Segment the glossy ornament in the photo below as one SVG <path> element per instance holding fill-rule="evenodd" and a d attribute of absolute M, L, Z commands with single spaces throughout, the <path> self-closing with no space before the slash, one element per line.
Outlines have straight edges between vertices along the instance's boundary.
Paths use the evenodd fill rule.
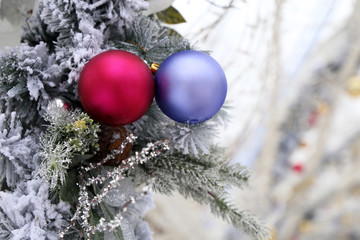
<path fill-rule="evenodd" d="M 94 119 L 101 123 L 108 125 L 125 125 L 135 121 L 145 114 L 150 106 L 154 96 L 154 82 L 152 74 L 149 68 L 141 58 L 129 52 L 121 50 L 110 50 L 97 55 L 90 60 L 85 66 L 80 76 L 78 92 L 81 103 L 87 113 Z"/>
<path fill-rule="evenodd" d="M 62 107 L 68 111 L 72 110 L 71 109 L 71 107 L 69 103 L 65 101 L 61 98 L 56 98 L 52 101 L 54 101 L 56 106 L 58 107 Z"/>
<path fill-rule="evenodd" d="M 169 117 L 177 122 L 194 124 L 203 122 L 214 116 L 220 109 L 225 101 L 227 90 L 227 83 L 225 73 L 217 61 L 207 54 L 198 51 L 190 50 L 186 50 L 174 54 L 167 58 L 160 66 L 155 75 L 155 85 L 156 83 L 155 98 L 160 109 Z"/>
<path fill-rule="evenodd" d="M 130 198 L 134 192 L 135 190 L 135 184 L 129 179 L 125 178 L 120 181 L 118 186 L 109 190 L 109 192 L 105 195 L 104 202 L 109 205 L 113 207 L 121 207 L 129 201 L 131 200 Z M 107 187 L 107 183 L 103 186 Z"/>

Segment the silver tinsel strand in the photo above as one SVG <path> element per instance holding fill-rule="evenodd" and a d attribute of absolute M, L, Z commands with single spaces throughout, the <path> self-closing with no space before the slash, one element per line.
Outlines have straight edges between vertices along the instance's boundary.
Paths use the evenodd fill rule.
<path fill-rule="evenodd" d="M 77 208 L 70 222 L 69 226 L 62 230 L 59 234 L 59 239 L 63 239 L 65 235 L 76 222 L 79 221 L 86 237 L 97 232 L 114 231 L 119 227 L 121 228 L 121 225 L 124 221 L 122 217 L 123 213 L 127 211 L 128 204 L 134 204 L 137 198 L 144 196 L 151 188 L 151 182 L 147 183 L 142 192 L 128 196 L 128 201 L 125 201 L 120 210 L 108 223 L 105 218 L 101 218 L 98 224 L 92 227 L 89 223 L 90 212 L 91 208 L 99 204 L 105 200 L 107 195 L 110 191 L 119 187 L 122 181 L 124 172 L 133 169 L 136 164 L 142 164 L 151 159 L 156 157 L 162 152 L 170 149 L 166 141 L 158 141 L 154 143 L 149 143 L 139 152 L 135 152 L 135 154 L 121 162 L 120 166 L 114 168 L 111 172 L 84 180 L 84 174 L 101 166 L 108 161 L 114 158 L 118 154 L 120 154 L 128 143 L 132 143 L 137 138 L 131 133 L 123 142 L 119 150 L 114 150 L 107 155 L 103 160 L 96 164 L 90 164 L 87 167 L 81 166 L 80 176 L 81 182 L 78 184 L 80 189 Z M 94 184 L 105 184 L 105 185 L 100 193 L 95 195 L 90 201 L 86 187 Z"/>

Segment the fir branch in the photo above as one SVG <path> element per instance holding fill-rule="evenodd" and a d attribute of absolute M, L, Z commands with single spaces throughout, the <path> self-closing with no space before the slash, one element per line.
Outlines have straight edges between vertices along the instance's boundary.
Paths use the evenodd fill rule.
<path fill-rule="evenodd" d="M 37 12 L 34 17 L 30 18 L 31 19 L 26 19 L 26 24 L 23 28 L 22 36 L 21 37 L 21 41 L 22 43 L 26 43 L 30 46 L 34 47 L 40 43 L 45 42 L 49 48 L 49 52 L 54 52 L 55 48 L 54 43 L 58 37 L 59 34 L 48 31 L 48 27 L 46 23 L 41 20 L 39 12 Z M 41 2 L 39 8 L 43 6 L 42 5 Z"/>
<path fill-rule="evenodd" d="M 192 49 L 189 43 L 186 39 L 180 37 L 170 36 L 169 31 L 167 28 L 161 26 L 159 21 L 157 19 L 148 17 L 141 15 L 137 15 L 136 19 L 126 33 L 127 37 L 125 42 L 118 41 L 114 41 L 114 46 L 121 49 L 126 50 L 138 55 L 150 64 L 154 62 L 162 63 L 167 57 L 174 53 L 179 51 Z"/>
<path fill-rule="evenodd" d="M 150 160 L 155 158 L 164 151 L 169 149 L 168 148 L 166 141 L 160 141 L 153 143 L 148 143 L 146 147 L 143 148 L 141 152 L 137 152 L 132 156 L 122 161 L 121 164 L 107 173 L 102 175 L 90 176 L 95 172 L 94 170 L 101 168 L 105 162 L 111 159 L 116 151 L 122 152 L 123 148 L 119 150 L 114 150 L 110 153 L 102 160 L 95 165 L 91 163 L 86 167 L 82 166 L 80 173 L 80 185 L 79 201 L 75 212 L 70 222 L 69 226 L 59 233 L 60 239 L 62 239 L 75 223 L 76 220 L 81 220 L 80 224 L 85 233 L 85 237 L 88 237 L 97 232 L 112 231 L 116 230 L 121 224 L 122 215 L 126 212 L 129 204 L 134 204 L 136 199 L 135 195 L 131 196 L 129 200 L 123 204 L 119 211 L 114 214 L 110 212 L 111 208 L 109 208 L 105 205 L 101 208 L 105 217 L 101 217 L 96 225 L 93 225 L 89 220 L 91 209 L 96 206 L 101 205 L 109 191 L 120 185 L 120 181 L 124 178 L 124 173 L 131 170 L 136 165 L 143 164 Z M 89 200 L 89 195 L 94 195 L 88 191 L 87 186 L 92 186 L 95 190 L 95 195 Z M 150 187 L 146 185 L 140 194 L 140 198 L 145 195 Z M 99 190 L 98 184 L 105 184 L 100 192 Z M 128 136 L 129 139 L 133 139 L 133 136 Z M 109 181 L 106 184 L 105 181 Z"/>
<path fill-rule="evenodd" d="M 131 124 L 126 126 L 128 130 L 134 133 L 138 138 L 138 142 L 145 142 L 150 141 L 154 139 L 159 140 L 164 138 L 162 133 L 162 129 L 170 123 L 169 119 L 163 114 L 157 105 L 155 100 L 150 107 L 145 115 L 138 120 Z M 168 139 L 168 136 L 164 137 Z"/>
<path fill-rule="evenodd" d="M 0 57 L 0 102 L 6 107 L 1 111 L 8 113 L 15 111 L 24 128 L 31 129 L 33 125 L 40 126 L 43 122 L 43 114 L 49 100 L 54 93 L 54 87 L 58 79 L 56 78 L 60 75 L 60 71 L 54 62 L 54 56 L 47 55 L 47 44 L 41 43 L 35 47 L 31 47 L 26 44 L 22 44 L 19 48 L 11 51 L 11 52 Z M 59 94 L 59 89 L 56 89 L 56 94 Z"/>
<path fill-rule="evenodd" d="M 93 44 L 103 44 L 103 36 L 106 36 L 110 39 L 124 39 L 124 31 L 137 15 L 137 13 L 147 7 L 147 3 L 143 0 L 133 1 L 102 0 L 102 1 L 81 0 L 61 1 L 43 0 L 39 7 L 39 14 L 41 21 L 47 28 L 47 32 L 54 34 L 58 34 L 56 41 L 58 46 L 64 47 L 73 45 L 74 36 L 80 33 L 85 37 L 90 37 L 94 36 L 101 41 Z"/>
<path fill-rule="evenodd" d="M 45 178 L 50 184 L 50 188 L 55 188 L 59 183 L 62 184 L 65 182 L 65 176 L 71 163 L 75 165 L 75 157 L 79 155 L 84 156 L 84 154 L 94 155 L 99 149 L 98 138 L 99 124 L 93 122 L 86 113 L 82 113 L 78 110 L 73 111 L 71 112 L 66 110 L 61 104 L 59 106 L 56 100 L 49 104 L 45 118 L 50 124 L 43 138 L 41 138 L 41 148 L 39 152 L 42 159 L 42 162 L 39 170 L 37 174 Z"/>
<path fill-rule="evenodd" d="M 206 155 L 210 153 L 209 149 L 213 142 L 214 137 L 216 137 L 217 133 L 215 130 L 216 126 L 210 122 L 205 123 L 195 124 L 187 124 L 175 123 L 172 127 L 167 129 L 169 134 L 170 144 L 173 150 L 181 151 L 185 154 L 189 154 L 194 156 L 199 157 L 199 155 Z"/>
<path fill-rule="evenodd" d="M 239 212 L 224 199 L 227 194 L 226 189 L 231 186 L 242 187 L 247 184 L 250 175 L 248 171 L 239 164 L 229 165 L 223 155 L 214 153 L 218 149 L 212 150 L 212 154 L 198 158 L 178 153 L 168 155 L 164 155 L 146 163 L 138 171 L 154 176 L 155 180 L 153 186 L 154 190 L 164 194 L 171 194 L 175 189 L 185 197 L 191 197 L 201 204 L 208 204 L 214 214 L 221 217 L 236 227 L 242 230 L 254 239 L 261 239 L 269 236 L 269 231 L 252 216 L 246 212 Z"/>
<path fill-rule="evenodd" d="M 130 131 L 139 136 L 139 142 L 144 142 L 153 140 L 168 139 L 171 153 L 180 152 L 194 157 L 201 158 L 201 156 L 208 156 L 214 143 L 214 139 L 217 135 L 222 124 L 227 122 L 227 110 L 221 110 L 218 114 L 222 116 L 215 115 L 214 118 L 199 124 L 183 124 L 175 122 L 163 114 L 157 105 L 153 103 L 147 113 L 141 118 L 127 127 Z"/>
<path fill-rule="evenodd" d="M 184 184 L 194 184 L 198 183 L 197 187 L 206 186 L 210 189 L 208 190 L 215 192 L 219 191 L 224 192 L 227 187 L 234 186 L 241 188 L 248 185 L 248 181 L 250 177 L 250 173 L 249 170 L 239 164 L 229 164 L 219 148 L 213 148 L 210 155 L 205 155 L 200 158 L 192 157 L 179 152 L 161 156 L 160 158 L 155 159 L 144 166 L 144 171 L 155 175 L 156 177 L 160 177 L 166 180 L 166 185 L 176 186 L 180 186 Z M 160 184 L 163 184 L 162 181 L 156 181 Z M 162 192 L 161 187 L 159 187 L 158 191 Z"/>
<path fill-rule="evenodd" d="M 206 186 L 208 190 L 217 194 L 225 194 L 228 187 L 233 186 L 242 187 L 246 185 L 250 174 L 245 168 L 239 165 L 228 165 L 223 159 L 219 158 L 217 163 L 212 160 L 203 161 L 204 157 L 202 159 L 192 158 L 188 155 L 178 154 L 166 155 L 151 162 L 145 165 L 145 171 L 150 172 L 156 177 L 154 187 L 158 192 L 169 193 L 169 190 L 174 189 L 182 192 L 186 196 L 191 196 L 191 192 L 189 192 L 188 186 L 192 186 L 196 189 Z M 165 191 L 161 188 L 164 186 L 166 187 Z"/>
<path fill-rule="evenodd" d="M 50 201 L 48 185 L 37 178 L 35 178 L 28 181 L 19 183 L 13 191 L 0 191 L 0 214 L 1 218 L 0 227 L 6 231 L 8 230 L 12 230 L 10 233 L 11 239 L 57 239 L 56 232 L 61 228 L 64 223 L 63 221 L 69 216 L 69 208 L 70 206 L 62 202 L 54 203 Z"/>
<path fill-rule="evenodd" d="M 226 164 L 222 165 L 219 170 L 219 177 L 223 183 L 231 185 L 234 185 L 240 188 L 244 188 L 243 187 L 248 185 L 248 181 L 251 175 L 249 170 L 241 165 L 242 164 L 237 163 L 237 164 L 230 165 Z"/>
<path fill-rule="evenodd" d="M 30 179 L 32 175 L 32 171 L 36 169 L 37 165 L 36 157 L 37 157 L 36 151 L 38 150 L 37 139 L 34 133 L 30 132 L 24 132 L 23 128 L 18 120 L 15 112 L 11 112 L 8 116 L 5 114 L 0 114 L 0 180 L 6 179 L 6 183 L 10 188 L 15 187 L 20 179 Z"/>
<path fill-rule="evenodd" d="M 209 192 L 210 198 L 208 201 L 210 207 L 213 214 L 220 217 L 225 220 L 231 224 L 235 227 L 242 230 L 253 239 L 259 240 L 268 239 L 271 237 L 270 230 L 258 221 L 254 216 L 250 214 L 246 211 L 239 211 L 225 200 L 224 198 L 216 196 L 210 193 Z"/>
<path fill-rule="evenodd" d="M 45 178 L 50 184 L 50 188 L 54 189 L 58 184 L 58 183 L 63 184 L 65 180 L 66 173 L 72 160 L 71 152 L 71 148 L 68 144 L 58 145 L 56 142 L 56 136 L 51 137 L 46 139 L 41 139 L 41 149 L 40 156 L 44 159 L 41 164 L 39 170 L 37 174 Z"/>
<path fill-rule="evenodd" d="M 210 154 L 211 157 L 203 157 L 200 159 L 187 155 L 176 153 L 177 154 L 165 155 L 160 157 L 142 166 L 145 173 L 155 176 L 155 181 L 154 188 L 158 191 L 166 194 L 175 189 L 178 190 L 184 186 L 192 185 L 196 189 L 206 186 L 208 190 L 217 194 L 225 194 L 228 187 L 233 186 L 242 187 L 246 185 L 250 175 L 248 170 L 238 164 L 234 165 L 228 165 L 225 159 L 219 156 L 215 157 L 216 154 Z M 183 193 L 187 196 L 192 195 L 184 190 Z M 217 162 L 213 161 L 217 158 Z M 166 189 L 162 189 L 164 185 Z"/>
<path fill-rule="evenodd" d="M 215 122 L 219 125 L 222 125 L 227 126 L 231 120 L 232 118 L 231 110 L 233 107 L 232 103 L 229 101 L 225 101 L 225 102 L 218 112 L 218 113 L 215 114 L 211 120 L 211 121 Z"/>
<path fill-rule="evenodd" d="M 143 0 L 131 1 L 105 0 L 96 2 L 89 0 L 82 1 L 76 0 L 64 1 L 42 0 L 39 6 L 39 13 L 29 22 L 33 25 L 41 26 L 41 30 L 37 27 L 29 26 L 27 33 L 23 37 L 23 42 L 27 42 L 33 46 L 44 41 L 48 44 L 48 48 L 49 54 L 55 54 L 58 66 L 62 73 L 61 80 L 60 89 L 68 90 L 64 92 L 70 100 L 78 100 L 76 97 L 77 91 L 76 84 L 78 80 L 80 72 L 89 59 L 95 55 L 112 47 L 111 42 L 115 40 L 124 40 L 125 32 L 133 21 L 138 12 L 146 7 L 147 3 Z M 64 80 L 67 80 L 67 86 Z"/>
<path fill-rule="evenodd" d="M 181 160 L 177 158 L 168 157 L 165 159 L 157 159 L 151 168 L 149 163 L 146 167 L 147 170 L 154 171 L 155 181 L 154 188 L 162 192 L 162 190 L 156 185 L 160 181 L 156 178 L 160 175 L 163 179 L 160 182 L 165 181 L 169 182 L 167 184 L 173 183 L 177 190 L 182 192 L 186 196 L 191 195 L 191 190 L 189 193 L 187 188 L 183 189 L 183 187 L 189 185 L 190 183 L 194 186 L 206 186 L 212 191 L 218 193 L 223 192 L 224 188 L 210 172 L 205 170 L 204 166 L 197 164 L 189 162 L 181 162 Z"/>
<path fill-rule="evenodd" d="M 11 232 L 17 227 L 15 223 L 0 209 L 0 239 L 11 239 L 12 234 Z"/>

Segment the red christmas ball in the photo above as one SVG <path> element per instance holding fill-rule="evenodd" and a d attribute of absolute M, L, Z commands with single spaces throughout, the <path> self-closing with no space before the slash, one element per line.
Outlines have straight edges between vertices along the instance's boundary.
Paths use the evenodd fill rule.
<path fill-rule="evenodd" d="M 94 119 L 101 123 L 112 126 L 117 125 L 125 125 L 135 121 L 145 114 L 150 106 L 153 99 L 155 86 L 152 74 L 149 68 L 141 58 L 129 52 L 121 50 L 110 50 L 99 54 L 92 58 L 85 66 L 81 73 L 79 81 L 78 92 L 81 103 L 87 113 Z"/>

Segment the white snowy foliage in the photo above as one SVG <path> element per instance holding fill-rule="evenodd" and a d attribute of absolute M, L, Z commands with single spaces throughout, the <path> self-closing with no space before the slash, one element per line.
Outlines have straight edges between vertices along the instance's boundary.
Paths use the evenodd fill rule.
<path fill-rule="evenodd" d="M 60 71 L 53 55 L 48 55 L 48 47 L 46 43 L 42 42 L 33 48 L 27 44 L 21 44 L 18 48 L 14 49 L 7 55 L 0 56 L 0 102 L 3 102 L 6 106 L 8 115 L 11 111 L 16 111 L 17 116 L 23 124 L 30 124 L 34 122 L 41 122 L 41 117 L 39 120 L 39 115 L 42 116 L 47 105 L 48 101 L 54 93 L 54 86 L 58 84 L 58 76 Z"/>
<path fill-rule="evenodd" d="M 23 34 L 23 44 L 9 53 L 0 57 L 0 110 L 1 114 L 0 137 L 0 179 L 6 179 L 7 186 L 11 188 L 18 186 L 13 193 L 7 192 L 1 192 L 0 211 L 2 225 L 6 230 L 0 231 L 0 238 L 21 239 L 31 236 L 30 239 L 56 239 L 56 233 L 51 231 L 52 225 L 47 221 L 36 222 L 42 218 L 33 218 L 38 220 L 31 221 L 31 217 L 37 209 L 5 208 L 8 201 L 18 202 L 16 198 L 24 198 L 28 194 L 24 187 L 27 183 L 31 182 L 40 167 L 40 163 L 37 151 L 40 147 L 38 138 L 44 126 L 45 110 L 50 100 L 57 98 L 66 98 L 72 101 L 77 99 L 77 80 L 82 68 L 91 57 L 110 48 L 109 42 L 116 40 L 125 40 L 124 33 L 131 25 L 138 12 L 147 7 L 147 3 L 143 1 L 128 0 L 120 1 L 107 0 L 95 1 L 63 1 L 45 0 L 40 3 L 38 15 L 29 21 L 30 25 Z M 27 204 L 34 200 L 40 204 L 47 200 L 49 204 L 47 183 L 44 183 L 46 194 L 42 194 L 43 200 L 37 199 L 36 195 L 29 192 Z M 57 209 L 56 214 L 60 216 L 66 214 L 63 209 Z M 56 228 L 60 228 L 60 224 L 56 224 Z M 20 192 L 20 186 L 25 192 Z M 19 200 L 18 204 L 25 202 Z M 58 149 L 60 154 L 62 149 Z"/>
<path fill-rule="evenodd" d="M 36 169 L 37 165 L 36 156 L 36 151 L 38 147 L 36 143 L 36 138 L 33 134 L 27 133 L 22 137 L 22 128 L 19 122 L 20 121 L 16 121 L 16 116 L 15 112 L 12 112 L 9 119 L 7 119 L 5 114 L 0 114 L 0 180 L 6 179 L 6 182 L 9 187 L 13 187 L 17 184 L 20 179 L 31 179 L 32 175 L 32 171 Z"/>
<path fill-rule="evenodd" d="M 144 217 L 147 212 L 155 207 L 153 201 L 153 196 L 152 192 L 146 192 L 148 193 L 136 200 L 136 204 L 131 204 L 128 206 L 128 210 L 125 212 L 124 216 L 134 229 L 136 238 L 138 240 L 152 240 L 152 232 L 148 224 L 148 223 L 143 220 Z"/>
<path fill-rule="evenodd" d="M 186 154 L 192 154 L 196 156 L 203 154 L 209 154 L 209 146 L 213 145 L 212 139 L 213 141 L 214 133 L 210 130 L 214 129 L 212 125 L 206 124 L 197 124 L 193 125 L 179 124 L 175 124 L 173 128 L 169 129 L 169 132 L 171 137 L 171 141 L 174 145 L 173 144 L 173 148 Z"/>
<path fill-rule="evenodd" d="M 42 149 L 40 156 L 46 159 L 41 163 L 38 174 L 46 179 L 50 184 L 50 188 L 53 189 L 55 188 L 59 180 L 63 184 L 65 181 L 66 170 L 68 169 L 71 162 L 71 146 L 61 145 L 55 145 L 56 137 L 48 139 L 42 139 L 41 143 Z"/>
<path fill-rule="evenodd" d="M 41 81 L 38 78 L 30 77 L 27 80 L 27 87 L 29 90 L 30 97 L 36 100 L 38 99 L 40 90 L 42 90 L 44 86 L 43 85 Z"/>
<path fill-rule="evenodd" d="M 226 109 L 220 110 L 212 119 L 200 124 L 187 124 L 177 123 L 169 118 L 164 114 L 161 111 L 156 104 L 153 104 L 147 113 L 140 119 L 132 124 L 129 128 L 133 133 L 145 140 L 156 139 L 167 139 L 171 147 L 170 151 L 171 153 L 178 151 L 191 156 L 199 157 L 210 153 L 210 148 L 214 143 L 214 139 L 219 131 L 219 127 L 226 124 L 229 121 Z"/>
<path fill-rule="evenodd" d="M 6 236 L 7 234 L 9 240 L 24 240 L 29 239 L 33 240 L 58 239 L 57 232 L 64 226 L 64 218 L 69 212 L 70 206 L 62 201 L 57 204 L 53 204 L 49 198 L 49 193 L 48 184 L 44 183 L 39 177 L 26 182 L 21 182 L 13 192 L 4 191 L 0 192 L 0 215 L 2 218 L 0 221 L 0 236 Z"/>
<path fill-rule="evenodd" d="M 89 1 L 74 0 L 70 1 L 65 1 L 43 0 L 40 6 L 40 18 L 47 24 L 48 32 L 55 32 L 59 33 L 56 54 L 57 59 L 60 63 L 62 69 L 70 69 L 68 76 L 68 83 L 77 82 L 80 72 L 89 59 L 110 47 L 106 45 L 109 40 L 123 40 L 125 29 L 129 28 L 137 12 L 146 8 L 148 4 L 142 0 L 129 0 L 115 1 L 111 0 Z"/>

